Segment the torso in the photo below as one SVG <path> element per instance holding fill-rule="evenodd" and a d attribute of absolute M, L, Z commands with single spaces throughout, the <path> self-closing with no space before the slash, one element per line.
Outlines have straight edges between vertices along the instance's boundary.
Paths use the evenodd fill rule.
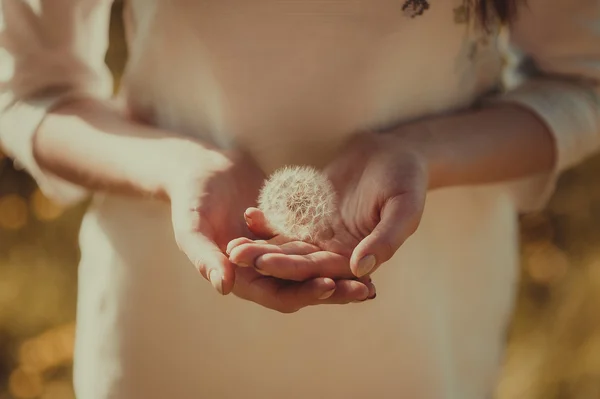
<path fill-rule="evenodd" d="M 369 304 L 312 308 L 284 316 L 232 297 L 220 298 L 195 272 L 173 242 L 168 209 L 163 204 L 115 197 L 98 197 L 84 222 L 81 235 L 83 259 L 81 264 L 76 386 L 82 399 L 127 398 L 356 398 L 483 399 L 492 389 L 502 350 L 504 330 L 510 314 L 517 262 L 515 205 L 500 187 L 450 189 L 430 194 L 421 228 L 374 277 L 379 297 Z M 223 147 L 240 147 L 252 154 L 267 172 L 287 163 L 323 164 L 349 135 L 365 129 L 383 129 L 406 120 L 466 107 L 498 83 L 501 62 L 492 36 L 487 44 L 460 19 L 460 1 L 431 2 L 430 10 L 413 19 L 403 13 L 401 0 L 248 0 L 133 0 L 130 58 L 122 92 L 132 113 L 157 125 L 211 141 Z"/>
<path fill-rule="evenodd" d="M 332 148 L 357 131 L 385 128 L 404 120 L 468 106 L 477 97 L 497 85 L 501 66 L 500 57 L 494 47 L 494 36 L 487 37 L 456 16 L 463 0 L 439 2 L 419 17 L 411 18 L 402 11 L 402 0 L 334 0 L 301 1 L 271 0 L 173 1 L 145 0 L 131 2 L 132 14 L 137 23 L 133 34 L 128 71 L 124 83 L 130 108 L 160 125 L 208 138 L 224 146 L 234 145 L 246 148 L 268 169 L 292 162 L 311 163 L 325 160 Z"/>

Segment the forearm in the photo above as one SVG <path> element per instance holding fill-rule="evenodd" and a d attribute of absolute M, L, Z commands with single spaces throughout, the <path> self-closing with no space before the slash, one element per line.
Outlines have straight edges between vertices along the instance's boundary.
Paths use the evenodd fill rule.
<path fill-rule="evenodd" d="M 411 142 L 425 155 L 430 173 L 430 189 L 452 186 L 486 184 L 515 179 L 551 171 L 555 162 L 555 145 L 551 134 L 547 127 L 536 115 L 522 107 L 510 105 L 502 105 L 453 115 L 429 119 L 401 129 L 395 132 L 401 143 Z"/>
<path fill-rule="evenodd" d="M 129 120 L 107 105 L 93 100 L 83 100 L 66 104 L 47 116 L 36 133 L 33 145 L 33 153 L 37 162 L 42 169 L 73 183 L 94 191 L 105 191 L 130 195 L 140 195 L 167 198 L 167 185 L 178 165 L 178 157 L 168 156 L 175 151 L 180 151 L 181 158 L 197 156 L 203 146 L 199 143 L 147 126 Z"/>

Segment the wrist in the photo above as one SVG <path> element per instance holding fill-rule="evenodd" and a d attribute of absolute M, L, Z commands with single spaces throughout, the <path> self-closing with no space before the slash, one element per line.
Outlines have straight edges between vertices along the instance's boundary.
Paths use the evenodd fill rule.
<path fill-rule="evenodd" d="M 429 173 L 429 190 L 445 187 L 486 184 L 515 179 L 551 171 L 556 159 L 553 137 L 549 129 L 537 115 L 523 107 L 511 105 L 499 105 L 447 115 L 435 117 L 401 127 L 392 132 L 400 148 L 409 148 L 417 152 L 427 165 Z"/>
<path fill-rule="evenodd" d="M 391 132 L 379 134 L 385 139 L 384 147 L 392 150 L 396 154 L 402 153 L 411 155 L 415 162 L 420 164 L 420 167 L 426 171 L 428 182 L 427 184 L 428 190 L 432 190 L 443 187 L 448 185 L 450 180 L 448 174 L 449 170 L 448 163 L 444 161 L 449 156 L 444 153 L 450 150 L 439 145 L 433 132 L 426 123 L 418 123 L 411 125 L 403 126 Z"/>
<path fill-rule="evenodd" d="M 193 181 L 211 170 L 226 167 L 232 163 L 225 152 L 192 139 L 177 137 L 172 137 L 159 142 L 155 149 L 159 162 L 154 162 L 157 167 L 156 176 L 152 184 L 153 194 L 159 198 L 169 201 Z"/>

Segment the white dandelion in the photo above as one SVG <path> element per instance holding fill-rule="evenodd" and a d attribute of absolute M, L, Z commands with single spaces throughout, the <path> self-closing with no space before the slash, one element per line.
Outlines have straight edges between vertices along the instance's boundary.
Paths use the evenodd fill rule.
<path fill-rule="evenodd" d="M 326 176 L 315 168 L 304 166 L 287 166 L 276 171 L 268 178 L 260 193 L 258 203 L 267 220 L 276 232 L 292 239 L 307 241 L 313 241 L 328 229 L 331 225 L 330 221 L 336 209 L 335 192 L 332 184 Z"/>

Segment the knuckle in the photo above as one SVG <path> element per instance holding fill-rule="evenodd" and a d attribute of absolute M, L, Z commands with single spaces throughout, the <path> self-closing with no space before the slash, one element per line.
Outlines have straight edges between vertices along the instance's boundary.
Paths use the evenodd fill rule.
<path fill-rule="evenodd" d="M 208 278 L 208 269 L 205 262 L 201 260 L 194 260 L 192 262 L 197 271 L 202 274 L 205 278 Z"/>

